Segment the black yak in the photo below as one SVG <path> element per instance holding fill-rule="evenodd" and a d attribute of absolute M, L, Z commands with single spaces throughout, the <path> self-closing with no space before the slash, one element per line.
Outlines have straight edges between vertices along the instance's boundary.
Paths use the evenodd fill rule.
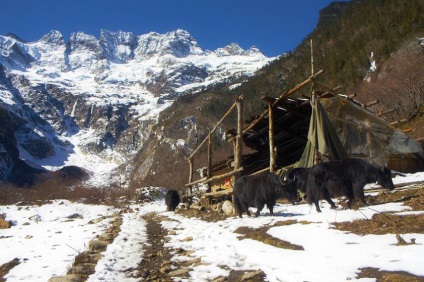
<path fill-rule="evenodd" d="M 293 168 L 288 171 L 286 176 L 287 180 L 287 185 L 292 186 L 291 189 L 297 189 L 303 193 L 307 193 L 308 180 L 310 169 L 311 168 L 299 167 L 297 168 Z"/>
<path fill-rule="evenodd" d="M 177 191 L 172 189 L 171 189 L 169 190 L 168 190 L 165 196 L 165 203 L 167 207 L 167 211 L 175 211 L 176 207 L 179 205 L 180 201 L 180 197 Z"/>
<path fill-rule="evenodd" d="M 367 205 L 364 194 L 364 186 L 369 183 L 378 182 L 379 185 L 390 190 L 395 189 L 391 177 L 391 172 L 387 167 L 379 168 L 372 165 L 366 161 L 361 159 L 346 159 L 341 161 L 329 161 L 318 164 L 312 167 L 309 174 L 309 184 L 307 190 L 307 200 L 310 205 L 315 204 L 317 212 L 321 212 L 319 205 L 319 199 L 325 199 L 334 209 L 335 205 L 331 198 L 332 197 L 347 196 L 348 200 L 348 206 L 350 209 L 353 199 L 359 199 L 363 205 Z"/>
<path fill-rule="evenodd" d="M 294 201 L 297 195 L 297 191 L 288 190 L 287 188 L 283 186 L 282 182 L 279 176 L 274 173 L 268 172 L 254 175 L 242 176 L 235 181 L 234 192 L 234 207 L 240 219 L 244 210 L 250 217 L 249 207 L 256 207 L 257 210 L 254 216 L 258 217 L 266 203 L 271 215 L 274 215 L 273 208 L 276 203 L 276 200 L 281 197 L 285 197 L 290 201 Z"/>

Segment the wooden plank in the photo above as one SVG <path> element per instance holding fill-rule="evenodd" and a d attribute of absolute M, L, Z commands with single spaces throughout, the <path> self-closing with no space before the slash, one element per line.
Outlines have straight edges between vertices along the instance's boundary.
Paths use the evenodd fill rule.
<path fill-rule="evenodd" d="M 234 170 L 227 173 L 221 175 L 217 175 L 212 177 L 208 179 L 206 177 L 192 182 L 190 183 L 185 184 L 186 187 L 201 183 L 207 184 L 208 183 L 213 181 L 222 179 L 233 175 L 239 172 L 243 171 L 243 167 L 241 167 L 239 168 Z"/>
<path fill-rule="evenodd" d="M 232 188 L 228 188 L 230 189 L 227 189 L 215 192 L 207 193 L 204 194 L 205 197 L 219 197 L 229 195 L 233 193 L 233 189 Z"/>

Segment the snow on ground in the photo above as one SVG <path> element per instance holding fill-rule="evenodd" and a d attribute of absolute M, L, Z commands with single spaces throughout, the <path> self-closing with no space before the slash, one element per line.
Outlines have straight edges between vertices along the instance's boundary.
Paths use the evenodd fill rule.
<path fill-rule="evenodd" d="M 392 211 L 404 214 L 410 213 L 409 208 L 401 203 L 390 203 L 368 207 L 364 207 L 359 210 L 331 210 L 328 204 L 324 203 L 323 213 L 317 213 L 315 209 L 305 204 L 299 205 L 290 205 L 278 204 L 274 210 L 276 217 L 269 216 L 268 210 L 263 210 L 259 218 L 240 218 L 233 217 L 217 222 L 208 222 L 194 218 L 188 218 L 174 212 L 166 212 L 162 199 L 149 204 L 133 206 L 135 212 L 122 214 L 123 221 L 120 233 L 108 247 L 96 266 L 96 273 L 89 277 L 89 281 L 139 281 L 128 276 L 124 270 L 136 267 L 143 257 L 143 246 L 147 244 L 146 231 L 146 222 L 142 219 L 143 215 L 152 212 L 158 213 L 171 219 L 161 223 L 166 230 L 173 231 L 164 247 L 182 249 L 189 251 L 183 254 L 174 254 L 173 260 L 182 261 L 190 261 L 194 258 L 201 258 L 201 265 L 192 266 L 189 279 L 182 278 L 175 281 L 209 281 L 219 276 L 228 276 L 229 270 L 225 266 L 235 270 L 263 270 L 268 281 L 357 281 L 356 273 L 360 267 L 373 267 L 391 271 L 404 271 L 424 277 L 424 234 L 401 234 L 408 243 L 414 237 L 417 244 L 398 247 L 395 234 L 361 236 L 333 229 L 332 223 L 358 219 L 371 218 L 375 212 Z M 104 231 L 112 221 L 107 219 L 94 224 L 87 224 L 90 220 L 114 214 L 116 209 L 106 206 L 87 205 L 58 200 L 44 206 L 30 206 L 20 205 L 0 206 L 0 214 L 6 214 L 6 219 L 15 222 L 10 229 L 0 229 L 0 265 L 17 258 L 22 262 L 12 269 L 6 277 L 8 282 L 19 281 L 47 281 L 50 277 L 64 275 L 73 262 L 75 255 L 86 249 L 89 241 Z M 303 246 L 305 250 L 290 250 L 278 248 L 250 239 L 239 240 L 240 234 L 233 232 L 240 227 L 256 227 L 273 226 L 269 229 L 268 234 L 291 243 Z M 424 181 L 424 172 L 404 176 L 396 176 L 394 183 Z M 288 220 L 306 221 L 311 224 L 294 224 L 283 226 L 274 226 L 275 223 Z M 373 279 L 360 279 L 360 281 L 373 281 Z"/>
<path fill-rule="evenodd" d="M 0 265 L 16 258 L 20 259 L 21 264 L 11 270 L 7 276 L 7 281 L 46 281 L 54 275 L 63 275 L 72 264 L 76 255 L 85 250 L 87 243 L 94 237 L 101 234 L 109 224 L 109 220 L 104 220 L 96 224 L 87 224 L 90 220 L 109 215 L 114 211 L 111 207 L 98 205 L 92 206 L 62 200 L 39 206 L 14 205 L 6 206 L 0 206 L 0 214 L 6 214 L 6 220 L 11 220 L 15 224 L 9 229 L 0 229 Z"/>

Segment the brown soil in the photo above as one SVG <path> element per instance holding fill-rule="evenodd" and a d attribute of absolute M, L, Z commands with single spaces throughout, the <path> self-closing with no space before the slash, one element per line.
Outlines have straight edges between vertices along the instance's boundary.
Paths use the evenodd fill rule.
<path fill-rule="evenodd" d="M 158 281 L 162 282 L 173 281 L 171 277 L 188 278 L 191 265 L 201 265 L 201 258 L 186 262 L 179 263 L 172 260 L 173 254 L 183 254 L 188 252 L 183 249 L 173 249 L 165 248 L 164 244 L 168 239 L 168 231 L 161 227 L 161 222 L 169 219 L 154 213 L 149 213 L 142 218 L 147 221 L 147 243 L 143 251 L 143 259 L 138 268 L 141 277 L 147 281 Z M 262 271 L 244 271 L 240 270 L 236 271 L 224 266 L 220 266 L 231 271 L 228 277 L 218 277 L 212 282 L 227 281 L 240 281 L 263 282 L 265 275 Z M 200 211 L 190 209 L 188 210 L 178 210 L 177 213 L 182 214 L 189 217 L 194 216 L 208 220 L 212 220 L 214 212 Z M 222 215 L 217 218 L 222 218 Z"/>
<path fill-rule="evenodd" d="M 360 272 L 357 277 L 358 278 L 375 278 L 377 282 L 422 282 L 424 281 L 424 277 L 420 276 L 416 276 L 406 272 L 398 272 L 380 271 L 379 269 L 373 268 L 362 268 L 361 270 L 360 268 Z"/>
<path fill-rule="evenodd" d="M 239 237 L 240 241 L 247 238 L 263 242 L 263 243 L 271 245 L 278 248 L 281 248 L 293 250 L 304 250 L 303 246 L 292 244 L 291 243 L 274 237 L 266 233 L 272 227 L 264 227 L 253 229 L 255 228 L 245 227 L 241 227 L 234 231 L 237 233 L 244 234 L 244 236 Z"/>
<path fill-rule="evenodd" d="M 147 240 L 148 244 L 145 245 L 143 259 L 137 268 L 141 271 L 141 277 L 148 281 L 173 281 L 168 275 L 167 272 L 169 272 L 172 264 L 170 260 L 172 256 L 169 249 L 164 248 L 164 238 L 168 235 L 166 230 L 162 228 L 160 221 L 164 220 L 156 214 L 151 213 L 142 217 L 147 223 Z"/>
<path fill-rule="evenodd" d="M 8 272 L 16 266 L 20 264 L 20 262 L 18 258 L 16 258 L 0 266 L 0 282 L 4 282 L 7 280 L 3 277 L 10 273 Z"/>

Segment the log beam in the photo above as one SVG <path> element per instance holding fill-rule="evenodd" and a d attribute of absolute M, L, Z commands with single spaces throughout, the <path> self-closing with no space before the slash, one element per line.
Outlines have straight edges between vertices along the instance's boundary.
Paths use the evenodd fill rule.
<path fill-rule="evenodd" d="M 243 171 L 243 167 L 241 167 L 232 171 L 221 175 L 217 175 L 212 177 L 208 179 L 206 177 L 192 182 L 190 183 L 185 184 L 186 187 L 201 183 L 207 184 L 208 183 L 213 181 L 222 179 L 233 175 L 239 172 Z"/>

